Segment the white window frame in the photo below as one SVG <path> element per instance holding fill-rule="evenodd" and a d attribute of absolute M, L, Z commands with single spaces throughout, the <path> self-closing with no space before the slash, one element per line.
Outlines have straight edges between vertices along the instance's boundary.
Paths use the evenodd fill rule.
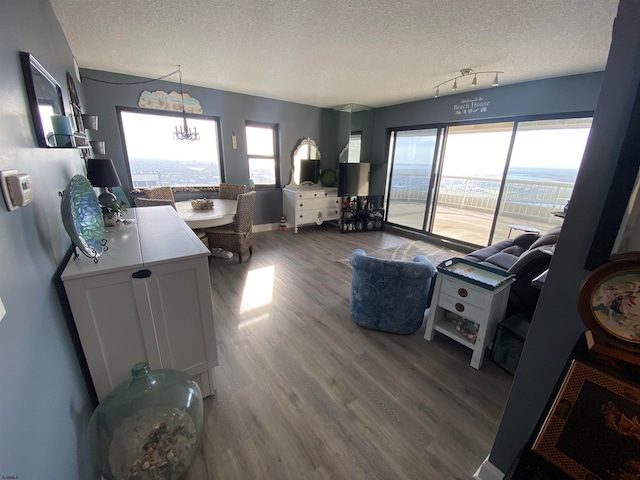
<path fill-rule="evenodd" d="M 245 121 L 245 133 L 248 163 L 249 177 L 257 188 L 280 188 L 280 175 L 279 144 L 278 140 L 279 136 L 279 128 L 278 124 L 249 121 Z M 252 128 L 268 129 L 272 131 L 273 145 L 273 155 L 262 155 L 249 151 L 250 145 L 249 139 L 251 126 Z M 256 171 L 257 164 L 264 163 L 264 161 L 272 162 L 273 168 L 273 182 L 267 182 L 263 181 Z"/>

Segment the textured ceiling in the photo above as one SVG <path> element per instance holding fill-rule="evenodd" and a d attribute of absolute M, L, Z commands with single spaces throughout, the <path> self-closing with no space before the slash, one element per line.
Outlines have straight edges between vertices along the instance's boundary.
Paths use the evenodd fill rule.
<path fill-rule="evenodd" d="M 597 71 L 605 67 L 618 0 L 221 0 L 217 1 L 197 0 L 49 0 L 80 67 L 152 78 L 163 76 L 181 66 L 184 83 L 329 108 L 350 103 L 379 107 L 432 97 L 436 85 L 458 74 L 461 68 L 504 71 L 499 80 L 502 85 L 538 79 Z M 490 85 L 493 75 L 478 76 L 478 88 Z M 459 84 L 458 93 L 470 89 L 470 78 Z M 446 85 L 440 95 L 452 92 Z M 179 81 L 176 74 L 166 80 Z"/>

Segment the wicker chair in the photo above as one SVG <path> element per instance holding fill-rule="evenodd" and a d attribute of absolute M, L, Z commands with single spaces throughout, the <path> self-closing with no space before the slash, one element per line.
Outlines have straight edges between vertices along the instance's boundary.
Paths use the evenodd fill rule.
<path fill-rule="evenodd" d="M 134 198 L 134 203 L 136 207 L 146 207 L 153 206 L 170 205 L 175 207 L 174 203 L 170 200 L 160 199 L 152 199 L 140 197 Z"/>
<path fill-rule="evenodd" d="M 237 200 L 238 195 L 246 193 L 246 185 L 235 184 L 221 183 L 219 187 L 219 199 L 228 199 Z"/>
<path fill-rule="evenodd" d="M 237 202 L 237 207 L 235 219 L 232 224 L 219 227 L 206 229 L 210 247 L 219 247 L 225 250 L 238 254 L 239 259 L 239 263 L 242 263 L 242 252 L 248 248 L 250 255 L 252 255 L 253 237 L 252 233 L 253 215 L 256 194 L 255 190 L 250 192 L 238 195 Z"/>
<path fill-rule="evenodd" d="M 176 208 L 175 201 L 171 187 L 167 186 L 161 186 L 144 190 L 145 196 L 147 199 L 164 200 L 169 200 L 174 209 Z"/>

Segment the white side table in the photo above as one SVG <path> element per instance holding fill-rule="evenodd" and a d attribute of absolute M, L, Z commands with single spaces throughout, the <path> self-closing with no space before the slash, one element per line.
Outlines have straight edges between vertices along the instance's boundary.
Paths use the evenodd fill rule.
<path fill-rule="evenodd" d="M 436 331 L 470 348 L 473 352 L 470 364 L 475 369 L 481 368 L 486 347 L 493 338 L 497 324 L 503 319 L 507 305 L 511 285 L 516 277 L 504 271 L 461 259 L 453 259 L 438 267 L 438 272 L 424 337 L 428 341 L 432 341 Z M 446 318 L 447 310 L 477 325 L 469 332 L 463 333 L 458 325 Z"/>

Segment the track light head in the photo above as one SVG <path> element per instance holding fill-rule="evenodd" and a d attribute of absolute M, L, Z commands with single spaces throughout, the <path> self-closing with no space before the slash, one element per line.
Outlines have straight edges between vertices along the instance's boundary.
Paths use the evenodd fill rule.
<path fill-rule="evenodd" d="M 492 85 L 494 87 L 499 85 L 499 80 L 498 76 L 499 74 L 497 71 L 493 80 Z"/>
<path fill-rule="evenodd" d="M 474 77 L 472 81 L 471 86 L 473 87 L 477 86 L 477 74 L 474 74 Z"/>
<path fill-rule="evenodd" d="M 458 86 L 457 85 L 457 79 L 458 78 L 454 79 L 454 82 L 451 89 L 454 91 L 457 90 Z"/>

